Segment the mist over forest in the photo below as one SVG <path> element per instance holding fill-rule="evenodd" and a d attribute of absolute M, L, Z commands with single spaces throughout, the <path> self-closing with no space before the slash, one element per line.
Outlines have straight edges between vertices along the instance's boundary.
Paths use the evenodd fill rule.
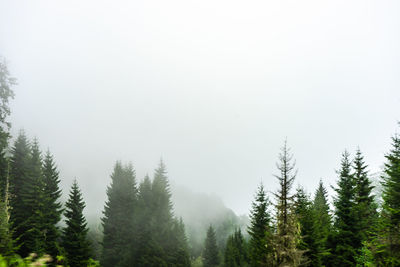
<path fill-rule="evenodd" d="M 400 21 L 400 2 L 395 0 L 279 1 L 194 0 L 94 1 L 2 0 L 0 4 L 0 266 L 79 266 L 175 267 L 400 266 Z"/>

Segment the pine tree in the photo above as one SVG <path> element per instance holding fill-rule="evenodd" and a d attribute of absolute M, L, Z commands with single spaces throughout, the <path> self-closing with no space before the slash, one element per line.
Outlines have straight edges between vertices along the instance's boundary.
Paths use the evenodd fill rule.
<path fill-rule="evenodd" d="M 168 263 L 170 255 L 173 253 L 171 244 L 173 243 L 172 236 L 171 232 L 173 227 L 173 217 L 171 197 L 167 175 L 166 168 L 162 160 L 161 160 L 157 169 L 155 170 L 154 177 L 152 184 L 152 197 L 151 204 L 153 208 L 152 217 L 152 235 L 155 242 L 156 246 L 160 248 L 161 257 L 162 257 L 164 261 Z"/>
<path fill-rule="evenodd" d="M 299 242 L 298 247 L 300 250 L 304 251 L 304 256 L 308 258 L 309 263 L 314 262 L 316 255 L 316 244 L 314 234 L 314 223 L 315 219 L 310 198 L 302 187 L 298 187 L 295 196 L 295 212 L 297 216 L 299 224 L 300 224 L 301 242 Z"/>
<path fill-rule="evenodd" d="M 275 255 L 274 258 L 275 261 L 274 266 L 299 266 L 304 260 L 303 251 L 297 248 L 301 240 L 300 231 L 294 209 L 294 196 L 289 194 L 296 176 L 295 167 L 295 163 L 292 163 L 293 156 L 291 155 L 288 147 L 286 141 L 279 156 L 279 163 L 276 165 L 281 174 L 275 176 L 278 180 L 280 185 L 278 191 L 275 195 L 277 199 L 276 207 L 277 211 L 276 224 L 277 229 L 274 238 L 274 242 L 273 246 Z"/>
<path fill-rule="evenodd" d="M 66 226 L 63 230 L 63 248 L 64 248 L 69 266 L 74 267 L 80 267 L 87 266 L 88 261 L 90 257 L 90 245 L 87 239 L 87 234 L 88 230 L 86 220 L 83 214 L 83 210 L 85 206 L 84 201 L 76 180 L 75 180 L 72 185 L 68 200 L 66 203 L 65 219 Z"/>
<path fill-rule="evenodd" d="M 384 200 L 382 213 L 383 221 L 383 228 L 382 233 L 384 246 L 385 250 L 384 257 L 385 264 L 388 266 L 400 266 L 400 136 L 397 134 L 392 137 L 392 147 L 389 153 L 385 155 L 386 161 L 384 168 L 383 183 L 382 181 L 383 189 L 383 200 Z"/>
<path fill-rule="evenodd" d="M 10 206 L 12 207 L 10 217 L 12 223 L 15 228 L 15 238 L 18 239 L 18 253 L 23 256 L 27 256 L 30 252 L 35 252 L 40 254 L 44 252 L 44 226 L 45 222 L 44 213 L 44 204 L 42 168 L 42 162 L 38 143 L 35 139 L 31 148 L 25 134 L 21 131 L 14 145 L 12 152 L 10 180 Z M 28 210 L 32 212 L 25 212 Z"/>
<path fill-rule="evenodd" d="M 147 266 L 152 267 L 163 266 L 167 266 L 167 264 L 164 260 L 165 257 L 164 252 L 154 239 L 153 232 L 153 225 L 157 223 L 153 217 L 154 205 L 153 200 L 152 185 L 152 181 L 147 174 L 139 186 L 138 203 L 137 223 L 138 227 L 137 236 L 137 241 L 133 250 L 136 260 L 136 266 Z"/>
<path fill-rule="evenodd" d="M 248 259 L 246 243 L 244 239 L 240 229 L 237 229 L 233 234 L 229 236 L 225 249 L 224 262 L 224 267 L 241 267 L 248 266 Z M 250 265 L 253 266 L 255 265 Z"/>
<path fill-rule="evenodd" d="M 178 219 L 180 220 L 174 219 L 173 228 L 171 232 L 172 236 L 171 237 L 171 247 L 170 251 L 171 251 L 168 262 L 170 266 L 179 267 L 190 267 L 191 265 L 189 252 L 188 243 L 185 231 L 185 227 L 182 218 Z"/>
<path fill-rule="evenodd" d="M 205 247 L 203 253 L 203 266 L 206 267 L 214 267 L 218 266 L 220 261 L 219 257 L 218 248 L 216 242 L 216 234 L 213 227 L 210 225 L 207 231 L 207 234 L 205 242 Z"/>
<path fill-rule="evenodd" d="M 55 259 L 60 253 L 60 246 L 58 242 L 60 237 L 60 230 L 57 226 L 61 219 L 61 215 L 63 211 L 61 201 L 60 203 L 61 193 L 62 193 L 59 187 L 60 180 L 59 177 L 59 173 L 55 164 L 53 157 L 49 151 L 47 151 L 43 162 L 43 166 L 42 170 L 43 176 L 43 188 L 44 200 L 43 204 L 44 212 L 44 217 L 45 249 L 46 253 L 50 255 Z"/>
<path fill-rule="evenodd" d="M 133 234 L 134 226 L 133 222 L 135 214 L 137 191 L 135 177 L 135 173 L 131 165 L 123 167 L 121 163 L 117 162 L 114 167 L 111 177 L 111 184 L 107 189 L 107 194 L 108 198 L 103 211 L 104 217 L 102 218 L 103 226 L 103 248 L 101 260 L 102 266 L 132 266 L 131 250 L 132 245 L 135 241 Z"/>
<path fill-rule="evenodd" d="M 46 219 L 44 216 L 45 209 L 44 205 L 45 203 L 43 178 L 41 153 L 37 139 L 34 139 L 31 149 L 31 153 L 29 165 L 29 172 L 26 180 L 24 186 L 21 191 L 21 196 L 25 210 L 30 210 L 30 216 L 23 223 L 27 230 L 23 234 L 21 238 L 23 245 L 20 247 L 25 250 L 21 250 L 22 255 L 26 255 L 33 252 L 40 254 L 45 253 L 45 231 Z"/>
<path fill-rule="evenodd" d="M 355 263 L 356 249 L 355 243 L 357 243 L 355 234 L 357 229 L 356 222 L 354 215 L 355 187 L 355 183 L 353 175 L 351 173 L 351 163 L 349 159 L 349 153 L 346 151 L 342 154 L 341 167 L 339 174 L 338 188 L 335 188 L 337 195 L 334 200 L 335 210 L 335 221 L 334 226 L 336 231 L 334 237 L 335 242 L 333 256 L 333 264 L 337 266 L 354 266 Z"/>
<path fill-rule="evenodd" d="M 24 223 L 30 215 L 26 210 L 23 199 L 21 193 L 22 189 L 25 185 L 27 181 L 29 173 L 30 153 L 30 149 L 28 140 L 24 132 L 22 130 L 18 136 L 14 143 L 12 150 L 12 154 L 10 168 L 10 205 L 12 208 L 10 211 L 10 220 L 14 229 L 14 239 L 20 239 L 18 243 L 20 246 L 21 244 L 21 236 L 28 230 Z M 26 254 L 21 254 L 22 256 L 26 256 Z"/>
<path fill-rule="evenodd" d="M 373 187 L 368 177 L 367 165 L 365 164 L 363 155 L 358 148 L 353 164 L 353 176 L 355 184 L 354 209 L 353 214 L 354 218 L 358 218 L 356 221 L 356 239 L 354 243 L 355 249 L 360 250 L 363 242 L 368 240 L 372 233 L 371 232 L 377 220 L 377 216 L 376 205 L 372 191 Z"/>
<path fill-rule="evenodd" d="M 322 180 L 321 180 L 315 194 L 314 200 L 312 206 L 314 216 L 313 229 L 313 236 L 315 240 L 315 252 L 313 252 L 314 255 L 311 259 L 311 266 L 326 266 L 328 262 L 328 257 L 330 254 L 327 244 L 328 237 L 330 233 L 332 228 L 331 223 L 332 223 L 332 219 L 330 214 L 330 210 L 327 198 L 327 192 L 323 185 Z"/>
<path fill-rule="evenodd" d="M 272 253 L 271 238 L 272 233 L 271 218 L 268 209 L 269 201 L 265 193 L 264 188 L 262 184 L 259 185 L 255 198 L 252 204 L 252 209 L 250 213 L 250 225 L 248 231 L 250 237 L 249 244 L 249 258 L 252 266 L 256 267 L 260 266 L 264 266 L 271 262 Z"/>

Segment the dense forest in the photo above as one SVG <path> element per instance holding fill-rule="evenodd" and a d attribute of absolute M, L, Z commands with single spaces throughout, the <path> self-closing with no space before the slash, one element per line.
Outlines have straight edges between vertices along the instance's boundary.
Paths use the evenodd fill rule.
<path fill-rule="evenodd" d="M 228 267 L 251 266 L 400 266 L 400 136 L 396 133 L 391 139 L 391 150 L 386 152 L 384 166 L 380 179 L 382 194 L 375 195 L 370 173 L 360 149 L 356 150 L 353 156 L 345 150 L 337 169 L 337 184 L 334 188 L 333 204 L 329 203 L 327 190 L 322 181 L 316 181 L 318 188 L 312 196 L 301 187 L 293 188 L 297 170 L 293 156 L 285 140 L 277 161 L 277 179 L 280 188 L 272 194 L 261 183 L 258 187 L 249 213 L 250 221 L 246 228 L 233 218 L 225 227 L 210 221 L 201 241 L 191 239 L 183 219 L 175 215 L 166 167 L 162 159 L 151 177 L 137 178 L 132 164 L 115 163 L 108 189 L 100 227 L 91 232 L 84 214 L 85 198 L 79 189 L 79 178 L 72 183 L 67 202 L 61 202 L 60 177 L 55 160 L 50 151 L 41 151 L 39 141 L 28 137 L 24 131 L 12 138 L 8 118 L 10 114 L 9 102 L 14 96 L 12 88 L 17 82 L 9 73 L 5 62 L 0 62 L 0 69 L 0 231 L 0 266 L 60 265 L 73 267 L 78 266 L 224 266 Z"/>

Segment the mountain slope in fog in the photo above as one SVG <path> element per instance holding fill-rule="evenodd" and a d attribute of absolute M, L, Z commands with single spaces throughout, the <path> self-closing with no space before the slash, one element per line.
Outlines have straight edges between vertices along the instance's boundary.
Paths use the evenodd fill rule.
<path fill-rule="evenodd" d="M 174 206 L 175 215 L 178 217 L 182 217 L 186 227 L 186 231 L 191 249 L 192 256 L 196 257 L 200 255 L 203 247 L 207 229 L 211 223 L 216 231 L 217 239 L 217 243 L 220 248 L 224 247 L 228 236 L 233 233 L 236 228 L 240 228 L 245 235 L 248 222 L 248 216 L 238 216 L 230 209 L 226 207 L 221 199 L 214 194 L 209 194 L 194 192 L 182 186 L 176 185 L 171 185 L 172 199 Z"/>

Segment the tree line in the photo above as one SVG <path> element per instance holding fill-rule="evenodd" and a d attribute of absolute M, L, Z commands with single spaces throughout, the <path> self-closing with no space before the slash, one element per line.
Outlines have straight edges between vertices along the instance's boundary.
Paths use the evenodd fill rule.
<path fill-rule="evenodd" d="M 207 251 L 215 249 L 215 244 L 211 245 L 214 235 L 212 226 L 207 233 L 206 266 L 224 266 L 228 267 L 247 266 L 261 267 L 268 266 L 400 266 L 400 136 L 396 133 L 392 138 L 392 148 L 385 156 L 386 160 L 381 177 L 381 183 L 383 190 L 381 197 L 374 195 L 372 182 L 362 152 L 358 148 L 353 159 L 346 150 L 342 155 L 340 165 L 337 172 L 338 178 L 332 209 L 329 204 L 327 190 L 321 180 L 314 195 L 310 196 L 302 187 L 298 187 L 292 194 L 291 190 L 296 174 L 295 165 L 286 142 L 279 157 L 278 167 L 279 173 L 276 177 L 279 182 L 279 190 L 273 194 L 275 201 L 270 201 L 262 184 L 258 187 L 250 214 L 251 221 L 248 229 L 249 239 L 245 239 L 240 230 L 235 231 L 227 241 L 223 256 Z M 382 204 L 378 204 L 378 198 L 382 198 Z"/>
<path fill-rule="evenodd" d="M 385 163 L 381 177 L 382 195 L 375 196 L 368 167 L 359 148 L 352 158 L 346 150 L 343 154 L 337 173 L 338 177 L 332 208 L 329 204 L 327 190 L 321 180 L 314 195 L 310 196 L 302 187 L 292 190 L 296 175 L 296 167 L 290 150 L 285 142 L 278 159 L 276 178 L 279 184 L 278 190 L 272 193 L 271 201 L 262 183 L 258 188 L 250 212 L 250 224 L 244 235 L 239 228 L 234 231 L 223 246 L 217 246 L 215 226 L 210 225 L 205 237 L 203 253 L 199 261 L 192 259 L 183 221 L 174 215 L 166 167 L 161 160 L 151 179 L 148 175 L 138 182 L 132 164 L 125 165 L 117 161 L 114 166 L 101 221 L 103 234 L 98 264 L 92 260 L 93 255 L 87 235 L 89 229 L 83 213 L 85 203 L 76 179 L 72 184 L 68 199 L 64 205 L 61 200 L 60 179 L 55 161 L 50 151 L 42 153 L 37 139 L 30 140 L 22 130 L 10 146 L 9 100 L 15 97 L 12 88 L 16 81 L 9 74 L 6 63 L 0 62 L 0 254 L 11 264 L 16 255 L 23 258 L 33 254 L 50 255 L 53 260 L 48 265 L 83 266 L 198 266 L 210 267 L 217 266 L 370 266 L 400 266 L 400 136 L 396 133 L 392 138 L 392 146 L 385 156 Z"/>

